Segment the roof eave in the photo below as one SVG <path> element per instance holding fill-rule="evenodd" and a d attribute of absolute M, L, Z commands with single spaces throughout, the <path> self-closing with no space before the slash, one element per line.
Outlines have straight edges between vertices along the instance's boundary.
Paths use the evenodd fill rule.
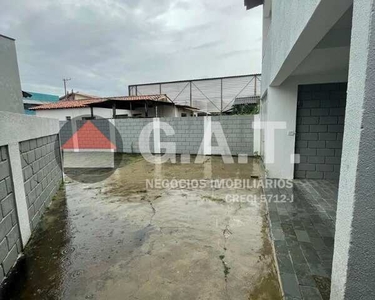
<path fill-rule="evenodd" d="M 260 5 L 264 4 L 264 0 L 244 0 L 244 4 L 247 10 L 251 9 Z"/>

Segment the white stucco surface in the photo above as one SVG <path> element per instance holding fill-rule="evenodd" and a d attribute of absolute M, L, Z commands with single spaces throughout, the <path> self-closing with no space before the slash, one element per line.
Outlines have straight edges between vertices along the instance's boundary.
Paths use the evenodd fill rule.
<path fill-rule="evenodd" d="M 30 238 L 31 236 L 31 229 L 30 224 L 27 204 L 25 191 L 24 186 L 24 181 L 21 162 L 20 151 L 18 142 L 13 142 L 8 145 L 8 149 L 12 174 L 13 185 L 17 211 L 18 221 L 21 237 L 22 245 L 25 246 Z"/>
<path fill-rule="evenodd" d="M 375 45 L 375 28 L 374 11 L 375 5 L 373 0 L 354 1 L 352 36 L 345 126 L 339 190 L 333 264 L 331 292 L 331 299 L 335 300 L 342 299 L 375 299 L 375 287 L 374 262 L 375 258 L 374 245 L 374 216 L 375 212 L 374 195 L 375 191 L 374 187 L 375 167 L 374 159 L 375 109 L 374 95 L 375 89 L 375 54 L 373 50 Z"/>
<path fill-rule="evenodd" d="M 59 124 L 58 120 L 41 118 L 21 114 L 5 112 L 0 111 L 0 146 L 41 137 L 56 134 L 59 132 Z"/>
<path fill-rule="evenodd" d="M 269 23 L 268 32 L 265 34 L 262 73 L 262 96 L 266 91 L 270 85 L 276 86 L 281 84 L 298 66 L 318 44 L 332 27 L 342 16 L 348 9 L 352 3 L 352 0 L 341 0 L 339 6 L 336 1 L 328 0 L 313 0 L 309 1 L 272 1 L 272 8 L 271 19 L 264 21 Z"/>

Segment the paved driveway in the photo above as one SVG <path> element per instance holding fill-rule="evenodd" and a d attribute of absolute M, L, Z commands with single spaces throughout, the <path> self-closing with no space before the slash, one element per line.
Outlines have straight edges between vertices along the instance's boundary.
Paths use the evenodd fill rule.
<path fill-rule="evenodd" d="M 203 186 L 213 178 L 247 179 L 260 174 L 258 163 L 255 159 L 246 164 L 224 165 L 219 157 L 207 158 L 204 164 L 167 164 L 156 166 L 146 162 L 142 157 L 126 155 L 123 159 L 119 169 L 103 181 L 92 183 L 92 178 L 101 174 L 78 172 L 74 178 L 78 181 L 67 178 L 64 186 L 43 219 L 41 226 L 33 237 L 26 250 L 26 257 L 6 295 L 8 299 L 242 299 L 280 299 L 279 288 L 273 260 L 265 215 L 266 211 L 265 205 L 259 201 L 240 203 L 230 203 L 225 200 L 233 200 L 233 195 L 244 195 L 255 200 L 261 191 L 257 188 L 235 189 L 224 187 Z M 151 184 L 153 179 L 177 179 L 183 179 L 188 183 L 197 178 L 200 186 L 165 186 L 161 188 L 146 186 L 147 178 Z"/>

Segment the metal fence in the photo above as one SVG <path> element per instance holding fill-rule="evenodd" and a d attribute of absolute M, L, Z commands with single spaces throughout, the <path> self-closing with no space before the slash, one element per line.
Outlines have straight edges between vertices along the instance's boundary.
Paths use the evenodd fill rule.
<path fill-rule="evenodd" d="M 260 95 L 260 90 L 261 74 L 252 74 L 250 75 L 245 75 L 225 77 L 187 80 L 163 82 L 129 85 L 128 90 L 129 95 L 165 94 L 176 104 L 192 106 L 211 113 L 219 113 L 230 109 L 236 99 L 241 97 L 252 97 Z"/>

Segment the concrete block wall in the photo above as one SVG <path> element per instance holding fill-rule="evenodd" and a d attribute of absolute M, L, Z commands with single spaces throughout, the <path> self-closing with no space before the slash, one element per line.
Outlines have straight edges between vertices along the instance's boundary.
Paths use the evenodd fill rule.
<path fill-rule="evenodd" d="M 176 154 L 198 154 L 201 145 L 204 137 L 205 117 L 170 117 L 168 118 L 159 118 L 160 123 L 166 123 L 172 127 L 174 131 L 174 135 L 167 135 L 162 128 L 160 132 L 160 143 L 174 142 L 176 146 Z M 211 127 L 213 132 L 218 133 L 215 129 L 220 123 L 224 136 L 217 138 L 225 138 L 231 151 L 232 155 L 244 154 L 253 155 L 254 151 L 254 135 L 253 124 L 254 118 L 251 114 L 246 116 L 223 116 L 211 117 Z M 125 153 L 140 153 L 139 144 L 140 133 L 150 123 L 153 130 L 154 119 L 150 118 L 129 118 L 127 119 L 115 119 L 114 122 L 117 151 Z M 79 120 L 71 122 L 60 122 L 60 137 L 62 145 L 70 139 L 75 131 L 80 129 L 86 122 L 91 122 L 110 140 L 110 126 L 107 119 L 85 121 Z M 150 152 L 154 153 L 154 136 L 152 131 L 149 137 Z M 217 141 L 213 134 L 212 141 L 212 147 L 217 146 Z M 161 146 L 161 152 L 166 150 Z M 220 153 L 211 153 L 215 155 Z"/>
<path fill-rule="evenodd" d="M 160 122 L 164 122 L 169 124 L 174 130 L 175 134 L 170 136 L 166 136 L 161 130 L 160 138 L 161 142 L 174 142 L 176 145 L 176 150 L 177 154 L 197 154 L 201 145 L 204 134 L 204 117 L 194 118 L 187 118 L 183 117 L 181 118 L 160 118 Z"/>
<path fill-rule="evenodd" d="M 57 191 L 62 181 L 62 173 L 60 152 L 58 134 L 44 137 L 20 142 L 20 152 L 26 198 L 29 216 L 30 226 L 32 230 L 36 228 L 41 216 Z"/>
<path fill-rule="evenodd" d="M 20 234 L 17 215 L 13 184 L 11 173 L 10 163 L 7 146 L 1 146 L 0 149 L 0 220 L 0 284 L 16 261 L 18 256 L 22 250 Z"/>
<path fill-rule="evenodd" d="M 0 229 L 0 283 L 4 281 L 4 276 L 8 276 L 19 255 L 28 242 L 39 218 L 45 207 L 59 186 L 62 178 L 62 168 L 49 168 L 54 164 L 53 160 L 61 161 L 60 155 L 51 154 L 50 144 L 56 141 L 59 133 L 59 124 L 57 120 L 32 117 L 21 114 L 0 111 Z M 30 192 L 35 190 L 35 194 L 40 194 L 35 198 L 33 209 L 29 203 L 31 198 Z M 56 182 L 58 177 L 60 182 L 52 187 L 51 181 Z M 31 212 L 39 203 L 43 203 L 40 208 Z M 47 197 L 47 201 L 42 201 L 43 197 Z M 50 195 L 46 191 L 51 189 Z M 29 176 L 25 181 L 24 176 Z"/>
<path fill-rule="evenodd" d="M 115 126 L 117 130 L 116 135 L 116 144 L 119 152 L 128 153 L 140 153 L 139 146 L 139 137 L 143 128 L 148 124 L 153 122 L 153 118 L 138 118 L 140 119 L 134 118 L 135 119 L 128 118 L 130 119 L 115 119 Z M 150 136 L 150 143 L 151 153 L 153 150 L 153 133 Z"/>
<path fill-rule="evenodd" d="M 168 136 L 161 129 L 160 138 L 160 142 L 174 142 L 176 145 L 176 150 L 177 154 L 197 154 L 204 137 L 204 117 L 181 118 L 175 117 L 169 118 L 160 118 L 160 122 L 164 122 L 170 125 L 174 130 L 174 135 Z M 223 116 L 211 117 L 213 131 L 216 123 L 220 123 L 232 155 L 245 154 L 254 155 L 254 135 L 253 124 L 254 118 L 251 114 L 246 116 Z M 138 141 L 139 135 L 144 126 L 153 121 L 153 119 L 116 119 L 115 124 L 122 141 L 123 152 L 130 153 L 139 153 Z M 151 151 L 153 151 L 153 134 L 150 138 Z M 212 139 L 212 146 L 218 145 L 214 136 Z"/>
<path fill-rule="evenodd" d="M 212 117 L 212 122 L 219 122 L 222 128 L 229 147 L 231 151 L 232 155 L 244 154 L 253 155 L 254 153 L 254 130 L 253 128 L 254 116 L 250 115 L 240 115 L 236 116 L 218 116 Z M 213 137 L 212 145 L 214 146 L 218 144 Z"/>
<path fill-rule="evenodd" d="M 297 112 L 296 145 L 296 153 L 300 155 L 300 163 L 295 165 L 295 178 L 322 179 L 339 180 L 345 115 L 346 97 L 347 83 L 336 83 L 334 84 L 325 84 L 303 85 L 299 86 Z"/>

